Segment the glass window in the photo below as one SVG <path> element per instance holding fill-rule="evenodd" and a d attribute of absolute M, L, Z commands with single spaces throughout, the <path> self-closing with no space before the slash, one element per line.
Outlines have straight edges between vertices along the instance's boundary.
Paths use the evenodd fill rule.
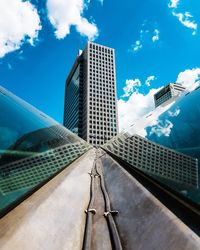
<path fill-rule="evenodd" d="M 124 132 L 115 139 L 115 145 L 113 141 L 107 143 L 104 147 L 110 144 L 109 150 L 113 149 L 112 145 L 118 146 L 117 156 L 134 167 L 139 169 L 163 185 L 169 188 L 184 198 L 197 204 L 200 205 L 200 191 L 199 187 L 200 171 L 199 172 L 200 164 L 200 101 L 200 89 L 198 89 L 185 96 L 180 97 L 177 101 L 163 107 L 158 108 L 149 115 L 147 115 L 134 123 L 128 133 Z M 124 158 L 122 147 L 118 140 L 119 138 L 124 146 L 126 142 L 130 146 L 132 146 L 131 152 L 129 152 L 129 159 Z M 140 165 L 136 163 L 132 165 L 135 158 L 139 158 L 141 161 Z"/>
<path fill-rule="evenodd" d="M 1 87 L 0 88 L 0 110 L 4 112 L 0 112 L 0 216 L 4 214 L 8 209 L 25 196 L 30 193 L 73 161 L 89 149 L 90 147 L 87 143 L 79 138 L 74 134 L 38 110 Z M 74 132 L 77 133 L 78 127 L 74 125 Z M 73 118 L 69 122 L 74 123 Z"/>

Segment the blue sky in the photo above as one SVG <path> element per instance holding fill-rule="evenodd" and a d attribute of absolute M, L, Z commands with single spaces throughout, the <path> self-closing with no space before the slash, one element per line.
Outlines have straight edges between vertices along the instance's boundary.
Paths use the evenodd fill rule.
<path fill-rule="evenodd" d="M 81 0 L 51 0 L 43 1 L 1 0 L 0 5 L 0 84 L 32 104 L 61 123 L 63 119 L 63 109 L 65 80 L 77 54 L 78 48 L 83 49 L 88 39 L 101 44 L 115 48 L 116 52 L 117 86 L 120 127 L 125 128 L 153 108 L 153 94 L 162 86 L 170 82 L 179 82 L 191 90 L 198 85 L 200 73 L 200 35 L 199 31 L 200 9 L 199 0 L 144 0 L 111 1 L 89 0 L 85 1 Z"/>

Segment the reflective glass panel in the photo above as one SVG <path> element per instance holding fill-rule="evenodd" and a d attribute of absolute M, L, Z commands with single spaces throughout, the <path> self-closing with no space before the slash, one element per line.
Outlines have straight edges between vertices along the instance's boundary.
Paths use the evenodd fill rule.
<path fill-rule="evenodd" d="M 26 195 L 44 183 L 68 165 L 74 160 L 91 148 L 87 143 L 44 114 L 27 103 L 1 87 L 0 88 L 0 216 L 11 206 L 25 195 Z"/>
<path fill-rule="evenodd" d="M 103 148 L 119 157 L 128 163 L 134 168 L 138 169 L 155 179 L 161 183 L 166 185 L 184 197 L 188 198 L 196 203 L 200 204 L 199 176 L 200 160 L 200 90 L 199 88 L 182 96 L 176 101 L 157 107 L 156 109 L 134 123 L 128 130 L 123 132 L 103 146 Z"/>

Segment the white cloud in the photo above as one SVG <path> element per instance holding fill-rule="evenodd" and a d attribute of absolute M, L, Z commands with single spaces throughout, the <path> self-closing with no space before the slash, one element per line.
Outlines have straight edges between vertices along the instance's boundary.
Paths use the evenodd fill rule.
<path fill-rule="evenodd" d="M 120 100 L 118 100 L 119 120 L 120 125 L 120 129 L 128 129 L 128 125 L 129 126 L 136 120 L 140 118 L 145 114 L 154 109 L 154 100 L 153 96 L 160 88 L 156 89 L 152 89 L 145 95 L 144 95 L 139 91 L 141 86 L 142 86 L 140 79 L 132 79 L 130 80 L 126 80 L 126 84 L 124 88 L 123 87 L 124 93 L 124 95 L 122 95 Z M 145 82 L 146 85 L 150 86 L 150 82 L 156 79 L 156 77 L 154 76 L 148 76 Z M 128 100 L 124 100 L 123 97 L 128 97 Z"/>
<path fill-rule="evenodd" d="M 160 124 L 158 118 L 161 113 L 168 110 L 172 106 L 174 102 L 172 102 L 165 106 L 161 106 L 155 109 L 153 97 L 155 93 L 159 91 L 162 87 L 155 89 L 151 89 L 146 95 L 142 94 L 139 90 L 142 85 L 139 79 L 125 81 L 127 85 L 123 88 L 125 93 L 118 101 L 119 120 L 120 130 L 124 130 L 123 129 L 132 131 L 133 134 L 136 127 L 137 132 L 142 136 L 146 136 L 146 131 L 144 131 L 144 127 L 145 122 L 156 127 L 151 131 L 156 133 L 160 136 L 162 135 L 169 136 L 171 130 L 173 126 L 166 120 L 164 124 Z M 200 85 L 200 68 L 194 68 L 192 69 L 187 69 L 184 71 L 179 73 L 176 82 L 181 84 L 185 87 L 190 91 L 193 90 Z M 167 112 L 172 117 L 180 115 L 180 110 L 178 107 L 176 110 Z M 149 79 L 154 80 L 157 78 L 154 76 L 148 76 L 146 82 L 146 86 Z M 144 115 L 151 116 L 149 119 L 141 119 Z M 124 101 L 123 97 L 128 97 L 128 99 Z M 152 114 L 148 112 L 155 110 Z M 133 127 L 129 127 L 134 123 L 135 124 Z M 138 132 L 140 129 L 141 128 L 141 132 Z"/>
<path fill-rule="evenodd" d="M 94 23 L 90 22 L 85 18 L 83 16 L 84 4 L 84 0 L 47 0 L 47 3 L 48 17 L 51 23 L 55 29 L 55 34 L 58 39 L 62 39 L 70 33 L 70 28 L 71 26 L 75 26 L 77 31 L 82 35 L 87 36 L 89 40 L 94 40 L 97 35 L 98 37 L 98 31 L 97 27 Z"/>
<path fill-rule="evenodd" d="M 150 135 L 155 134 L 159 137 L 164 136 L 169 137 L 169 136 L 171 132 L 172 127 L 173 129 L 173 125 L 171 121 L 167 120 L 163 121 L 159 121 L 157 125 L 152 127 L 150 133 Z"/>
<path fill-rule="evenodd" d="M 141 93 L 137 92 L 133 92 L 130 96 L 128 100 L 126 101 L 122 99 L 118 100 L 119 123 L 120 129 L 121 130 L 126 129 L 137 120 L 149 112 L 154 109 L 154 100 L 153 96 L 160 88 L 158 89 L 152 89 L 147 93 L 149 94 L 144 95 Z"/>
<path fill-rule="evenodd" d="M 139 40 L 137 40 L 133 46 L 131 47 L 133 47 L 133 51 L 136 52 L 142 48 L 142 42 Z"/>
<path fill-rule="evenodd" d="M 192 69 L 188 69 L 184 71 L 179 73 L 178 77 L 176 82 L 181 84 L 189 90 L 194 90 L 198 85 L 199 87 L 200 81 L 200 68 L 194 68 Z"/>
<path fill-rule="evenodd" d="M 180 108 L 176 108 L 176 110 L 174 111 L 170 111 L 169 109 L 168 113 L 170 117 L 177 117 L 180 113 Z"/>
<path fill-rule="evenodd" d="M 174 100 L 173 102 L 169 103 L 168 104 L 164 106 L 160 106 L 155 109 L 154 108 L 152 113 L 152 111 L 146 114 L 141 118 L 137 119 L 139 120 L 134 121 L 131 126 L 126 128 L 126 132 L 127 131 L 131 134 L 137 134 L 141 136 L 146 137 L 147 136 L 147 132 L 146 128 L 151 126 L 152 128 L 153 126 L 155 127 L 159 124 L 161 128 L 161 125 L 159 119 L 160 115 L 169 109 L 175 102 Z M 160 88 L 155 91 L 158 91 L 162 88 Z M 166 122 L 162 123 L 165 124 L 165 123 Z M 165 128 L 165 125 L 164 126 Z"/>
<path fill-rule="evenodd" d="M 180 22 L 186 27 L 193 30 L 192 35 L 196 35 L 196 31 L 198 27 L 197 23 L 191 19 L 194 17 L 188 12 L 183 13 L 179 12 L 178 14 L 175 10 L 178 8 L 178 3 L 179 5 L 180 0 L 171 0 L 169 4 L 168 3 L 168 7 L 173 9 L 172 14 L 173 16 L 177 17 Z"/>
<path fill-rule="evenodd" d="M 180 0 L 170 0 L 170 3 L 168 5 L 169 8 L 177 8 Z"/>
<path fill-rule="evenodd" d="M 9 0 L 1 0 L 0 3 L 0 57 L 4 57 L 8 53 L 16 50 L 20 48 L 24 43 L 28 43 L 34 46 L 34 42 L 38 36 L 38 31 L 42 28 L 40 24 L 40 19 L 36 9 L 29 1 L 17 0 L 7 1 Z"/>
<path fill-rule="evenodd" d="M 130 79 L 132 80 L 126 80 L 126 85 L 123 89 L 125 93 L 124 93 L 123 97 L 129 97 L 137 88 L 138 87 L 142 86 L 141 85 L 141 83 L 139 79 L 133 79 L 135 80 Z"/>
<path fill-rule="evenodd" d="M 160 33 L 158 29 L 155 29 L 154 32 L 154 34 L 152 38 L 152 41 L 155 42 L 159 40 L 159 35 Z"/>
<path fill-rule="evenodd" d="M 142 28 L 139 33 L 139 37 L 131 47 L 131 48 L 130 52 L 131 51 L 136 53 L 137 52 L 143 48 L 143 44 L 147 42 L 149 42 L 149 39 L 152 39 L 150 40 L 152 43 L 152 41 L 155 42 L 159 40 L 159 36 L 160 32 L 158 29 L 154 29 L 153 31 L 153 29 L 149 30 L 150 29 L 145 29 L 144 26 L 146 25 L 146 21 L 141 25 L 142 27 Z"/>
<path fill-rule="evenodd" d="M 147 78 L 145 82 L 146 85 L 149 86 L 151 85 L 151 81 L 153 81 L 157 78 L 154 76 L 151 76 L 147 77 Z"/>
<path fill-rule="evenodd" d="M 197 27 L 197 23 L 196 23 L 190 19 L 194 17 L 188 12 L 182 13 L 175 13 L 173 10 L 172 14 L 178 18 L 178 19 L 184 26 L 193 30 L 193 33 L 191 34 L 195 35 L 196 33 Z"/>

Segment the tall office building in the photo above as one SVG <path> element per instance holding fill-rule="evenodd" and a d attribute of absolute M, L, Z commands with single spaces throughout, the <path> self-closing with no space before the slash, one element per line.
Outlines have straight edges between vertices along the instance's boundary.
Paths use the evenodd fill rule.
<path fill-rule="evenodd" d="M 182 92 L 186 90 L 181 84 L 175 83 L 170 83 L 157 92 L 154 96 L 155 107 L 157 107 L 165 103 L 168 103 L 170 99 L 172 101 L 176 99 Z"/>
<path fill-rule="evenodd" d="M 64 116 L 64 126 L 88 142 L 96 146 L 100 146 L 117 134 L 118 132 L 117 104 L 116 93 L 116 81 L 115 58 L 115 53 L 114 49 L 90 42 L 88 42 L 84 51 L 79 51 L 78 55 L 66 81 Z"/>

